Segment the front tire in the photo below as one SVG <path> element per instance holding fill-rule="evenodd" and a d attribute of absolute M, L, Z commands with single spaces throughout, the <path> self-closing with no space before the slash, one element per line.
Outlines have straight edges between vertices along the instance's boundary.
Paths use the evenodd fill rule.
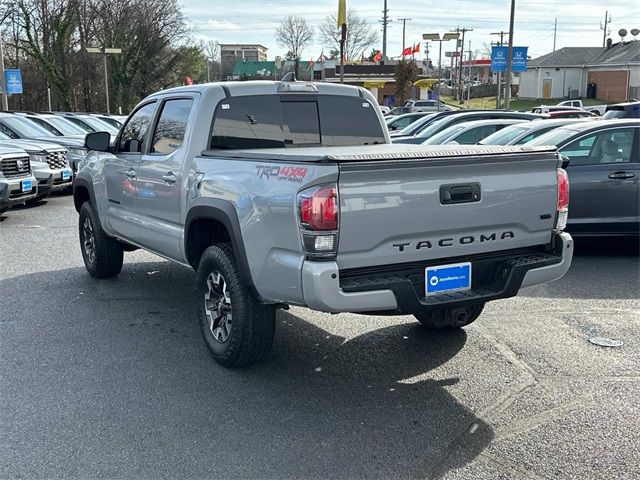
<path fill-rule="evenodd" d="M 470 324 L 480 316 L 484 307 L 485 303 L 477 303 L 467 308 L 449 309 L 441 309 L 422 312 L 413 315 L 414 317 L 427 328 L 439 330 L 449 330 L 462 328 Z"/>
<path fill-rule="evenodd" d="M 259 362 L 268 354 L 272 345 L 275 331 L 275 310 L 273 306 L 260 304 L 242 283 L 232 249 L 226 243 L 207 248 L 201 257 L 197 271 L 196 292 L 196 302 L 199 321 L 204 340 L 214 359 L 223 366 L 232 368 L 249 366 Z"/>
<path fill-rule="evenodd" d="M 107 235 L 102 229 L 97 221 L 95 213 L 89 202 L 84 202 L 80 210 L 79 217 L 79 235 L 82 254 L 85 266 L 90 275 L 96 278 L 108 278 L 113 277 L 119 274 L 123 265 L 123 248 L 121 243 Z"/>

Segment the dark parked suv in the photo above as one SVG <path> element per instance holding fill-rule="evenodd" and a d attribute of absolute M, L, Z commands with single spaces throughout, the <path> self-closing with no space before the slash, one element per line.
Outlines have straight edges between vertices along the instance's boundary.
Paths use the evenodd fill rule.
<path fill-rule="evenodd" d="M 635 101 L 631 102 L 610 105 L 608 106 L 604 115 L 602 118 L 607 120 L 611 119 L 632 118 L 640 118 L 640 101 Z"/>

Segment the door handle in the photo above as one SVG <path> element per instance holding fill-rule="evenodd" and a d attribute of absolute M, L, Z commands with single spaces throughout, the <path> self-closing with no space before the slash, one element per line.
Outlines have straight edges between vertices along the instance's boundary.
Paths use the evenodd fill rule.
<path fill-rule="evenodd" d="M 132 167 L 125 172 L 125 174 L 129 179 L 133 179 L 136 177 L 136 173 L 134 169 Z"/>
<path fill-rule="evenodd" d="M 177 177 L 171 172 L 167 172 L 161 177 L 166 183 L 171 184 L 175 183 L 177 181 Z"/>
<path fill-rule="evenodd" d="M 635 174 L 627 172 L 621 171 L 608 175 L 608 178 L 613 179 L 629 179 L 635 177 Z"/>

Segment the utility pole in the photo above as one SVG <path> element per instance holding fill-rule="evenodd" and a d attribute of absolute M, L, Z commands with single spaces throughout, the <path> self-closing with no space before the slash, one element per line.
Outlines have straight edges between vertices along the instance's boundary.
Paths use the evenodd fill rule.
<path fill-rule="evenodd" d="M 501 101 L 502 73 L 497 71 L 498 83 L 498 91 L 496 101 L 496 109 L 499 109 Z M 496 35 L 500 36 L 500 39 L 496 46 L 503 46 L 504 40 L 504 36 L 509 34 L 507 32 L 502 31 L 498 32 L 494 32 L 490 35 Z"/>
<path fill-rule="evenodd" d="M 383 38 L 382 53 L 383 61 L 387 60 L 386 50 L 387 48 L 387 27 L 391 20 L 388 17 L 387 0 L 384 0 L 384 8 L 382 12 L 383 14 L 382 20 L 381 20 L 383 32 Z"/>
<path fill-rule="evenodd" d="M 513 34 L 514 30 L 515 8 L 515 0 L 511 0 L 510 24 L 509 29 L 509 41 L 508 43 L 505 74 L 505 92 L 504 96 L 505 100 L 505 109 L 507 110 L 510 108 L 511 84 L 512 67 L 513 53 Z"/>
<path fill-rule="evenodd" d="M 554 25 L 554 29 L 553 46 L 553 52 L 557 51 L 556 50 L 557 29 L 557 16 L 555 19 Z"/>
<path fill-rule="evenodd" d="M 399 18 L 396 20 L 401 21 L 402 21 L 403 26 L 402 33 L 402 48 L 404 52 L 405 46 L 406 48 L 405 41 L 406 22 L 409 21 L 413 20 L 410 18 Z"/>
<path fill-rule="evenodd" d="M 603 31 L 603 48 L 606 48 L 606 42 L 608 31 L 608 25 L 612 22 L 612 18 L 608 13 L 608 11 L 605 11 L 605 15 L 604 24 L 601 23 L 600 27 Z"/>
<path fill-rule="evenodd" d="M 451 32 L 462 33 L 459 60 L 458 90 L 459 92 L 459 100 L 461 100 L 463 96 L 463 85 L 462 81 L 463 69 L 464 47 L 465 43 L 465 36 L 466 32 L 470 32 L 474 29 L 462 28 L 457 28 Z"/>

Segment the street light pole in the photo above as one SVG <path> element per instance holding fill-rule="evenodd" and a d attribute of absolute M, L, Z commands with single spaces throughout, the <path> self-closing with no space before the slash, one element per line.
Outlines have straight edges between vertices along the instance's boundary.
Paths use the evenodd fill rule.
<path fill-rule="evenodd" d="M 105 93 L 106 105 L 107 113 L 110 113 L 109 88 L 108 81 L 108 77 L 107 54 L 121 54 L 121 48 L 100 48 L 90 47 L 85 50 L 89 53 L 99 54 L 103 55 L 104 74 L 105 86 Z"/>

